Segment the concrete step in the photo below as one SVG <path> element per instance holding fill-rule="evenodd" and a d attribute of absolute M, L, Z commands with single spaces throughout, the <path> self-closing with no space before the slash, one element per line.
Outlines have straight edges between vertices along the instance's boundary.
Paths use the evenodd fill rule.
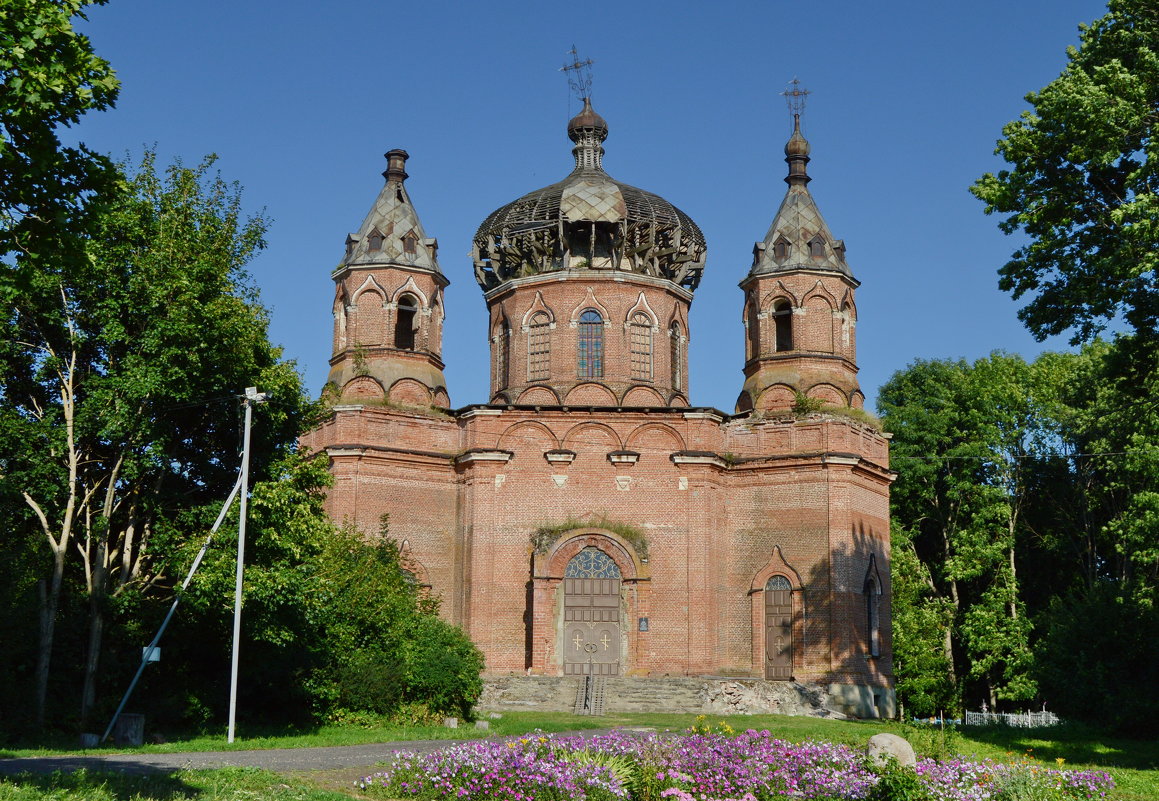
<path fill-rule="evenodd" d="M 778 714 L 830 717 L 845 717 L 833 709 L 828 694 L 822 687 L 789 682 L 711 677 L 601 677 L 603 713 L 610 715 L 629 712 L 679 712 L 711 715 Z M 584 690 L 583 679 L 573 677 L 511 676 L 485 678 L 483 694 L 476 707 L 486 711 L 524 710 L 574 712 Z"/>

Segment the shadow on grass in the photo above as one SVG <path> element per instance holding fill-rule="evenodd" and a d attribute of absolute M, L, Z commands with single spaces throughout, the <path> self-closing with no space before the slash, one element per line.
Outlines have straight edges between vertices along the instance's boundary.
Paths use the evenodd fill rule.
<path fill-rule="evenodd" d="M 1114 737 L 1078 724 L 1063 724 L 1058 726 L 1029 729 L 1003 726 L 983 727 L 963 727 L 960 732 L 971 740 L 988 744 L 1016 755 L 1028 754 L 1038 760 L 1048 763 L 1061 759 L 1072 765 L 1093 764 L 1101 766 L 1114 766 L 1139 770 L 1159 770 L 1159 741 Z"/>
<path fill-rule="evenodd" d="M 189 785 L 178 774 L 146 765 L 127 764 L 119 765 L 117 773 L 62 767 L 54 772 L 41 774 L 25 773 L 0 777 L 0 787 L 7 785 L 15 789 L 14 798 L 41 798 L 39 797 L 90 799 L 94 801 L 133 801 L 137 799 L 148 799 L 158 801 L 175 801 L 195 798 L 201 794 L 199 789 Z"/>

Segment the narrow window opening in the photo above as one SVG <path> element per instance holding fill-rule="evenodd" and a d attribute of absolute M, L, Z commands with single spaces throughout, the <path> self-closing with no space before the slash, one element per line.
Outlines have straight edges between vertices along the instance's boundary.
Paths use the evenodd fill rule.
<path fill-rule="evenodd" d="M 496 384 L 496 391 L 506 388 L 509 384 L 510 344 L 507 319 L 503 317 L 500 321 L 496 330 L 494 341 Z"/>
<path fill-rule="evenodd" d="M 792 308 L 787 300 L 779 300 L 774 305 L 772 316 L 774 322 L 775 336 L 775 350 L 779 352 L 793 350 L 792 313 Z"/>
<path fill-rule="evenodd" d="M 533 381 L 547 380 L 550 376 L 550 316 L 544 312 L 537 312 L 532 318 L 529 326 L 528 339 L 528 380 Z"/>
<path fill-rule="evenodd" d="M 774 244 L 774 258 L 779 261 L 787 258 L 789 254 L 789 243 L 783 239 L 778 239 Z"/>
<path fill-rule="evenodd" d="M 680 391 L 682 388 L 682 374 L 683 370 L 682 359 L 681 327 L 678 322 L 673 322 L 670 327 L 670 349 L 671 383 L 674 390 Z"/>
<path fill-rule="evenodd" d="M 415 350 L 416 344 L 416 334 L 418 326 L 418 301 L 413 295 L 405 294 L 399 298 L 395 329 L 395 347 L 404 350 Z"/>
<path fill-rule="evenodd" d="M 825 247 L 824 240 L 818 235 L 813 238 L 809 243 L 810 252 L 810 256 L 816 258 L 825 256 Z"/>
<path fill-rule="evenodd" d="M 368 237 L 368 251 L 375 252 L 381 250 L 383 239 L 382 234 L 377 231 L 373 231 Z"/>
<path fill-rule="evenodd" d="M 417 245 L 417 238 L 413 234 L 409 234 L 403 238 L 403 249 L 405 254 L 409 255 L 413 255 L 416 253 Z"/>
<path fill-rule="evenodd" d="M 640 380 L 652 380 L 652 360 L 653 336 L 651 320 L 644 312 L 637 312 L 632 318 L 630 325 L 630 339 L 632 378 Z"/>
<path fill-rule="evenodd" d="M 867 627 L 867 644 L 869 655 L 874 658 L 881 655 L 881 643 L 879 609 L 880 592 L 875 578 L 871 577 L 866 583 L 864 592 L 865 596 Z"/>
<path fill-rule="evenodd" d="M 587 309 L 581 313 L 578 323 L 577 362 L 577 373 L 580 378 L 596 378 L 603 377 L 603 334 L 604 326 L 603 319 L 599 312 L 593 309 Z"/>

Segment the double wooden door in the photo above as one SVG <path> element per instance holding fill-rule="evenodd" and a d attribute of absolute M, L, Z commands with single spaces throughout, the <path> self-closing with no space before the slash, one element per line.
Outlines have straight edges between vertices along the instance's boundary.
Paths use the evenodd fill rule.
<path fill-rule="evenodd" d="M 617 578 L 564 578 L 564 633 L 563 646 L 565 675 L 618 675 L 620 664 L 620 594 L 621 580 Z"/>

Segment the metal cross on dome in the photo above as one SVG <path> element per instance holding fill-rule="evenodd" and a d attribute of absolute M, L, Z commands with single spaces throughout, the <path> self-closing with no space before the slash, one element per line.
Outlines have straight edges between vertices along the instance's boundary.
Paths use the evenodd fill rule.
<path fill-rule="evenodd" d="M 574 44 L 568 53 L 571 59 L 570 63 L 566 62 L 560 69 L 567 77 L 569 86 L 579 100 L 589 99 L 592 82 L 592 74 L 591 67 L 594 62 L 591 58 L 581 60 Z"/>
<path fill-rule="evenodd" d="M 807 96 L 812 93 L 809 90 L 802 88 L 798 78 L 795 77 L 787 86 L 786 90 L 780 93 L 786 100 L 791 115 L 795 117 L 803 113 L 806 104 Z"/>

